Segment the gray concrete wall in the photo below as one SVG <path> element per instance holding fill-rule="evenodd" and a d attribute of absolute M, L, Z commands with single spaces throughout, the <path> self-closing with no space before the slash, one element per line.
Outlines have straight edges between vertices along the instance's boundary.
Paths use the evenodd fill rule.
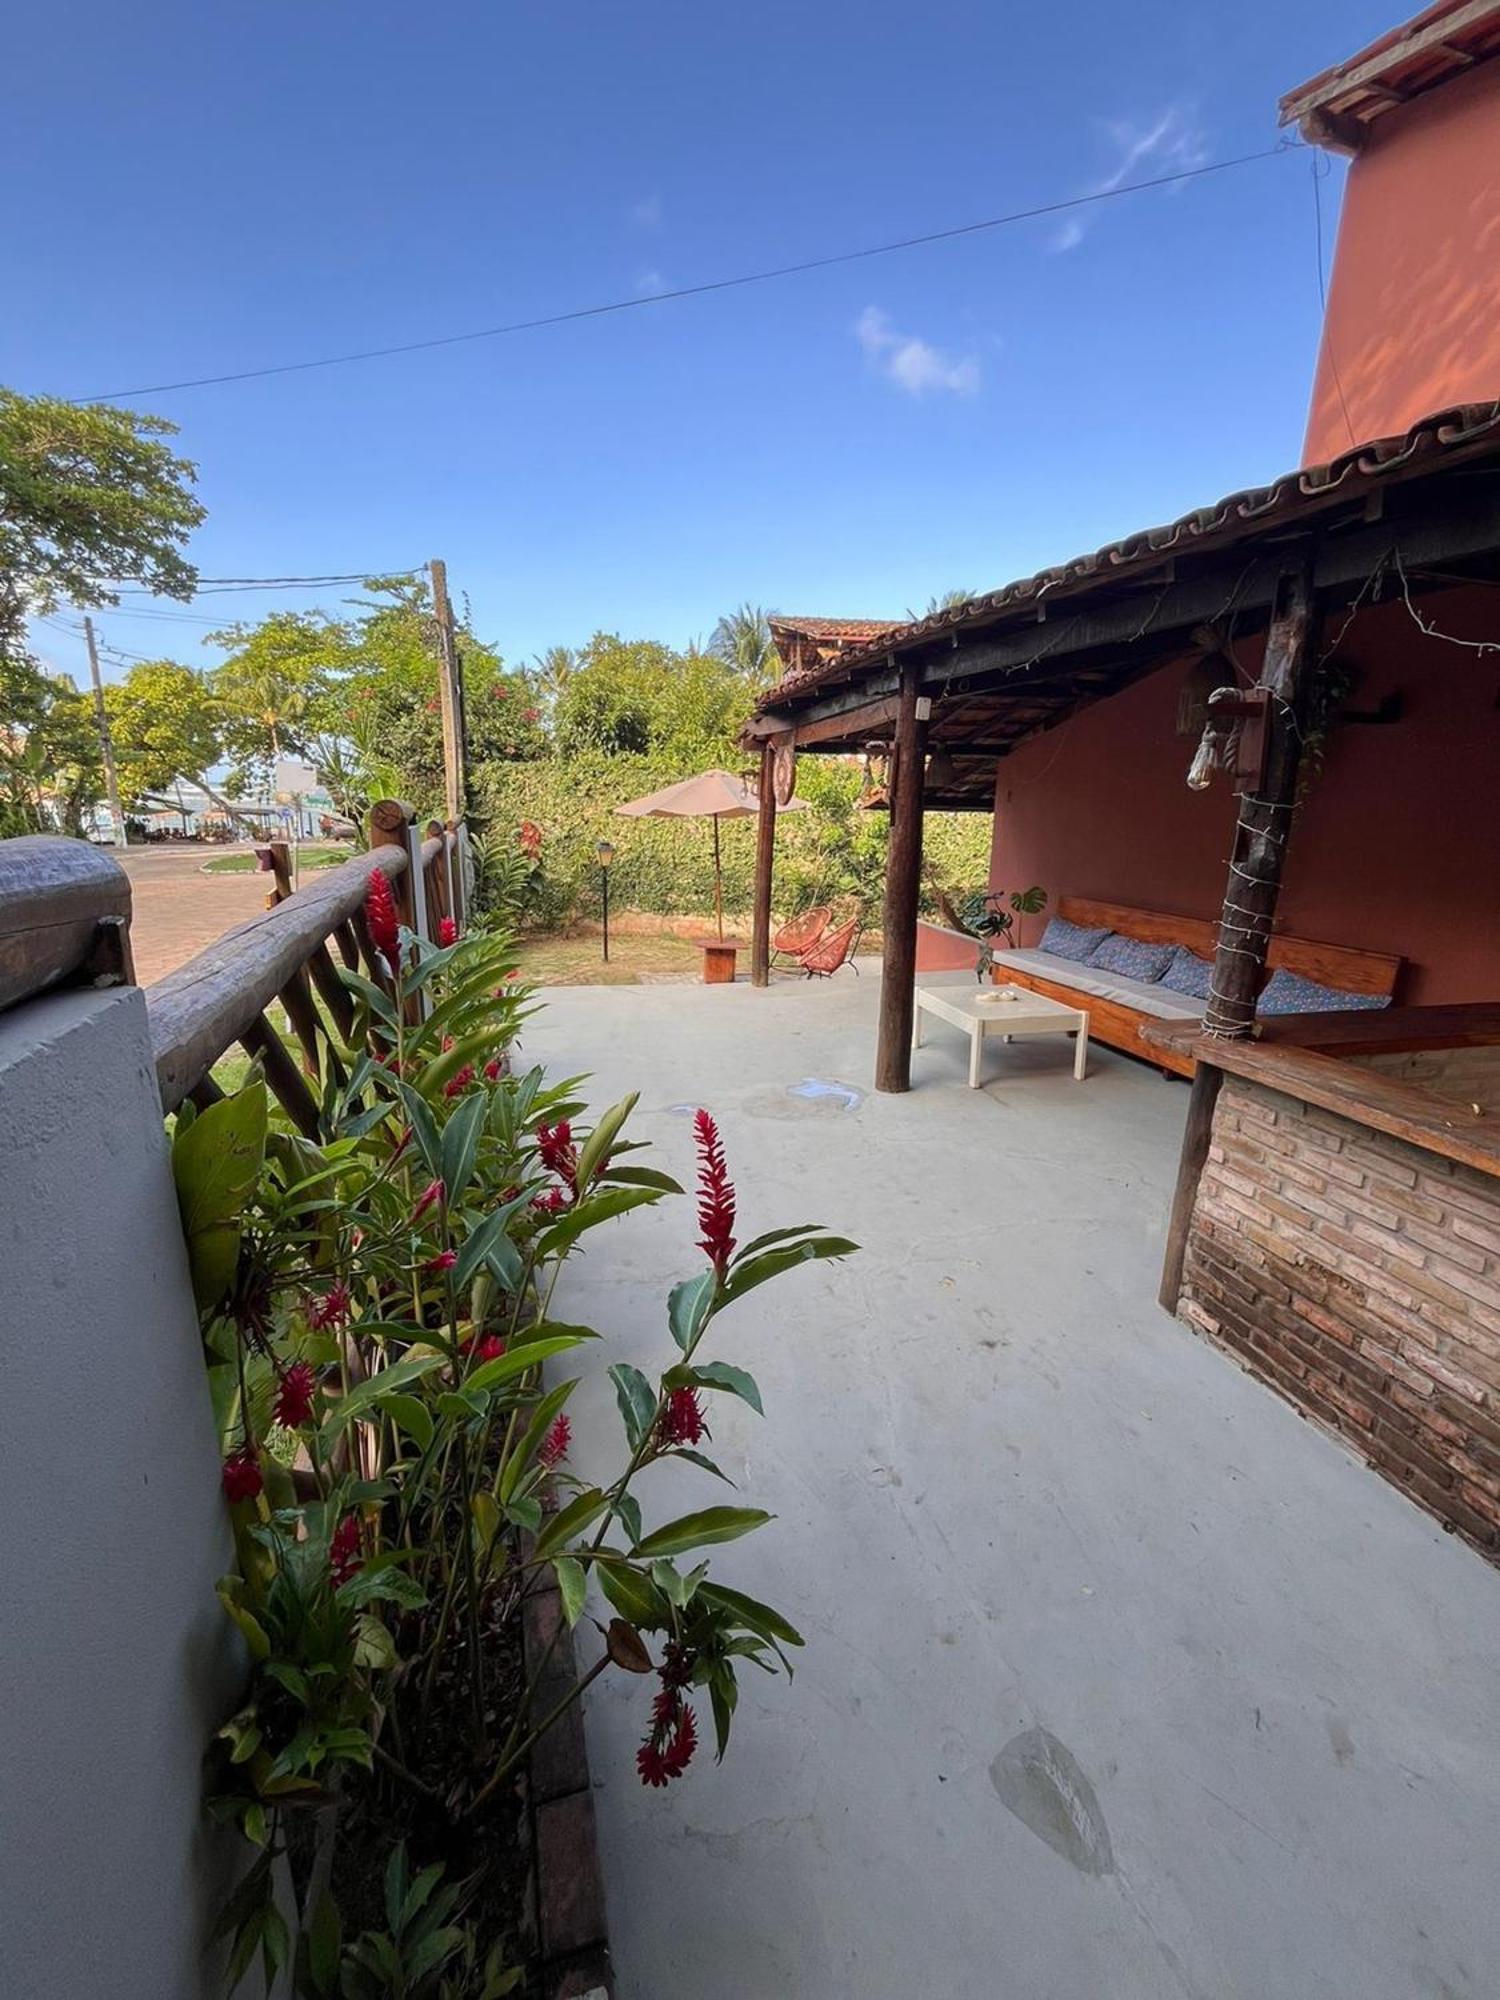
<path fill-rule="evenodd" d="M 222 1857 L 205 1832 L 199 1806 L 202 1747 L 236 1691 L 238 1667 L 212 1586 L 229 1559 L 208 1396 L 140 990 L 48 996 L 0 1018 L 0 1674 L 0 1983 L 9 2000 L 193 2000 L 214 1990 L 201 1959 L 207 1917 L 222 1888 Z"/>

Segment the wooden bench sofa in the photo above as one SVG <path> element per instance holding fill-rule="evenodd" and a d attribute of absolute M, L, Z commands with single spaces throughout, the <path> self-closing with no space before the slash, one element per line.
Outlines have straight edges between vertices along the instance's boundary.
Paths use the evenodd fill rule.
<path fill-rule="evenodd" d="M 1134 999 L 1100 995 L 1070 981 L 1076 976 L 1091 977 L 1094 970 L 1032 949 L 995 951 L 994 981 L 1026 988 L 1090 1013 L 1090 1037 L 1181 1075 L 1190 1077 L 1196 1066 L 1191 1054 L 1171 1039 L 1144 1041 L 1141 1030 L 1189 1020 L 1203 1005 L 1166 991 L 1157 999 L 1145 988 Z M 1267 953 L 1269 971 L 1283 969 L 1339 991 L 1392 997 L 1403 960 L 1397 957 L 1282 935 L 1272 937 Z M 1217 926 L 1211 921 L 1065 895 L 1056 905 L 1056 914 L 1078 926 L 1106 929 L 1147 942 L 1181 944 L 1204 960 L 1213 957 Z M 1129 989 L 1137 982 L 1109 980 L 1111 986 Z"/>

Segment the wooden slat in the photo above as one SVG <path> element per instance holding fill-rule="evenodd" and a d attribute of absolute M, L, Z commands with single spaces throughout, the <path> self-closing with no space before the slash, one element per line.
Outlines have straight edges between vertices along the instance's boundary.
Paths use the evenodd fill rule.
<path fill-rule="evenodd" d="M 317 947 L 307 960 L 307 969 L 340 1037 L 347 1043 L 352 1035 L 354 1022 L 354 1005 L 348 990 L 341 981 L 325 944 Z"/>
<path fill-rule="evenodd" d="M 258 1015 L 239 1036 L 242 1047 L 261 1064 L 268 1085 L 288 1115 L 305 1137 L 316 1140 L 322 1137 L 318 1106 L 301 1074 L 283 1044 L 262 1015 Z"/>
<path fill-rule="evenodd" d="M 360 969 L 360 954 L 358 941 L 352 921 L 346 921 L 336 926 L 331 934 L 345 967 L 353 972 Z"/>
<path fill-rule="evenodd" d="M 1342 991 L 1387 996 L 1394 992 L 1404 962 L 1399 956 L 1276 933 L 1266 949 L 1269 969 L 1285 969 Z M 1181 943 L 1201 958 L 1213 957 L 1218 927 L 1213 921 L 1065 894 L 1057 903 L 1058 915 L 1088 928 L 1104 927 L 1152 943 Z"/>
<path fill-rule="evenodd" d="M 1254 1042 L 1230 1042 L 1205 1036 L 1194 1047 L 1200 1064 L 1205 1062 L 1487 1174 L 1500 1177 L 1500 1114 L 1468 1113 L 1453 1100 L 1327 1054 Z"/>
<path fill-rule="evenodd" d="M 1200 957 L 1211 958 L 1214 949 L 1217 926 L 1208 920 L 1065 894 L 1057 901 L 1058 914 L 1065 920 L 1087 928 L 1106 928 L 1143 941 L 1158 943 L 1181 943 Z"/>
<path fill-rule="evenodd" d="M 320 1078 L 322 1071 L 322 1055 L 325 1039 L 310 992 L 305 968 L 300 968 L 290 981 L 280 990 L 278 997 L 302 1050 L 304 1071 L 314 1082 Z"/>
<path fill-rule="evenodd" d="M 1010 970 L 1003 952 L 996 954 L 995 980 L 997 984 L 1013 984 L 1070 1006 L 1086 1009 L 1090 1017 L 1089 1037 L 1151 1062 L 1156 1066 L 1186 1077 L 1193 1074 L 1193 1057 L 1172 1044 L 1147 1044 L 1146 1031 L 1159 1023 L 1158 1017 L 1150 1016 L 1117 1001 L 1103 998 L 1026 970 Z M 1195 1036 L 1202 1031 L 1198 1023 L 1191 1023 Z"/>

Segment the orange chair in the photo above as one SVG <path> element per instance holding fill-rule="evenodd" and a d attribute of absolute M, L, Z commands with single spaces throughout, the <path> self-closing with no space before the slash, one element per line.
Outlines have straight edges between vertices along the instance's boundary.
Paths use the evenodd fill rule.
<path fill-rule="evenodd" d="M 798 961 L 807 977 L 831 977 L 847 962 L 858 977 L 858 968 L 853 959 L 863 928 L 863 916 L 857 915 L 844 924 L 823 936 L 815 946 L 801 954 Z"/>
<path fill-rule="evenodd" d="M 771 961 L 774 966 L 778 958 L 800 962 L 802 955 L 815 947 L 823 936 L 832 917 L 831 906 L 820 906 L 807 911 L 783 925 L 774 935 L 771 942 Z"/>

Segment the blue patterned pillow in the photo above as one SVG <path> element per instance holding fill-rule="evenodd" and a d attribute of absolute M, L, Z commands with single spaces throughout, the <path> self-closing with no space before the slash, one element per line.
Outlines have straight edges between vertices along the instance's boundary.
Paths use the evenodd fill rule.
<path fill-rule="evenodd" d="M 1169 944 L 1152 943 L 1119 933 L 1111 933 L 1105 937 L 1090 955 L 1087 962 L 1090 967 L 1114 973 L 1146 983 L 1159 981 L 1172 959 L 1175 947 Z"/>
<path fill-rule="evenodd" d="M 1054 915 L 1049 921 L 1040 941 L 1039 949 L 1065 959 L 1084 964 L 1103 940 L 1111 935 L 1107 927 L 1090 928 L 1077 925 Z"/>
<path fill-rule="evenodd" d="M 1263 1015 L 1382 1009 L 1390 1004 L 1389 996 L 1341 991 L 1323 985 L 1285 969 L 1277 969 L 1260 996 L 1256 1010 Z"/>
<path fill-rule="evenodd" d="M 1207 1000 L 1212 972 L 1212 962 L 1200 957 L 1185 946 L 1179 944 L 1174 949 L 1171 962 L 1159 981 L 1164 988 L 1187 997 Z"/>

